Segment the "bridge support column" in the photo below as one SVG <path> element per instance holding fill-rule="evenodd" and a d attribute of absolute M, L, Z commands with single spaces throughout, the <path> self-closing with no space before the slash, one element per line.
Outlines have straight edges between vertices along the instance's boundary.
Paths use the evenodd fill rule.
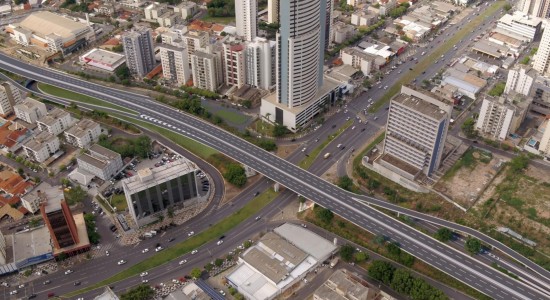
<path fill-rule="evenodd" d="M 280 185 L 279 183 L 275 183 L 273 186 L 274 191 L 277 192 L 279 191 Z"/>

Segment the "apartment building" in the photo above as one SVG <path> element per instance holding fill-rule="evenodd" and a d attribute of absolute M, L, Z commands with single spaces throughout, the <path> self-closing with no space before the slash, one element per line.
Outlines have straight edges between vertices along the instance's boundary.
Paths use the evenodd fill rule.
<path fill-rule="evenodd" d="M 526 96 L 530 94 L 533 84 L 536 78 L 537 74 L 536 70 L 530 68 L 526 68 L 517 66 L 510 70 L 508 74 L 507 80 L 504 92 L 507 94 L 514 92 L 521 94 Z"/>
<path fill-rule="evenodd" d="M 101 129 L 100 124 L 93 121 L 89 119 L 82 119 L 63 133 L 67 142 L 77 147 L 82 148 L 86 148 L 90 145 L 98 140 L 101 133 Z"/>
<path fill-rule="evenodd" d="M 272 88 L 276 83 L 276 58 L 275 54 L 276 48 L 276 43 L 260 37 L 256 37 L 253 42 L 247 42 L 245 52 L 246 84 L 258 88 L 268 90 Z"/>
<path fill-rule="evenodd" d="M 370 75 L 370 74 L 374 67 L 374 61 L 376 57 L 363 51 L 360 49 L 353 47 L 347 47 L 341 50 L 341 58 L 344 64 L 349 65 L 359 70 L 366 76 Z"/>
<path fill-rule="evenodd" d="M 21 95 L 19 90 L 9 83 L 8 82 L 4 82 L 0 84 L 0 115 L 7 116 L 14 112 L 14 106 L 22 103 Z"/>
<path fill-rule="evenodd" d="M 190 66 L 192 64 L 191 59 L 192 54 L 196 51 L 200 51 L 206 53 L 211 53 L 211 49 L 209 40 L 211 36 L 206 32 L 202 31 L 190 30 L 184 35 L 183 40 L 187 49 L 188 53 L 189 62 Z"/>
<path fill-rule="evenodd" d="M 23 148 L 27 157 L 32 160 L 41 163 L 47 160 L 52 155 L 58 151 L 60 147 L 60 141 L 58 137 L 52 134 L 47 131 L 43 131 L 39 133 L 32 139 L 23 145 Z"/>
<path fill-rule="evenodd" d="M 542 22 L 539 18 L 534 18 L 527 15 L 519 11 L 515 11 L 512 15 L 508 14 L 504 15 L 498 20 L 496 30 L 498 32 L 504 33 L 509 32 L 516 35 L 522 37 L 523 41 L 527 42 L 531 42 L 540 31 Z"/>
<path fill-rule="evenodd" d="M 225 79 L 225 83 L 229 86 L 235 86 L 238 88 L 242 87 L 246 82 L 245 69 L 245 45 L 238 41 L 229 41 L 224 43 L 223 44 L 224 57 Z"/>
<path fill-rule="evenodd" d="M 40 131 L 46 131 L 53 135 L 57 136 L 72 126 L 76 120 L 72 117 L 70 113 L 64 110 L 58 108 L 54 108 L 44 116 L 37 120 L 37 126 Z"/>
<path fill-rule="evenodd" d="M 14 106 L 14 110 L 17 117 L 18 118 L 30 124 L 35 123 L 38 119 L 47 114 L 47 109 L 45 105 L 41 102 L 37 100 L 28 97 L 20 103 Z"/>
<path fill-rule="evenodd" d="M 475 127 L 481 135 L 487 138 L 500 141 L 505 140 L 509 134 L 513 133 L 519 128 L 525 117 L 530 102 L 526 100 L 512 100 L 512 97 L 496 97 L 486 96 L 483 101 Z"/>
<path fill-rule="evenodd" d="M 105 181 L 108 180 L 118 173 L 123 168 L 123 163 L 120 154 L 101 146 L 96 143 L 89 148 L 89 153 L 85 153 L 77 157 L 77 162 L 78 168 L 88 172 Z"/>
<path fill-rule="evenodd" d="M 541 41 L 538 47 L 537 53 L 534 55 L 533 68 L 534 69 L 539 72 L 540 75 L 547 76 L 549 75 L 550 57 L 550 29 L 547 27 L 542 34 Z M 550 4 L 550 0 L 548 1 Z"/>
<path fill-rule="evenodd" d="M 212 91 L 215 93 L 223 81 L 223 74 L 221 58 L 218 53 L 207 53 L 200 51 L 195 51 L 191 56 L 192 65 L 193 83 L 195 87 Z"/>
<path fill-rule="evenodd" d="M 189 80 L 191 76 L 191 71 L 189 67 L 189 63 L 188 52 L 184 47 L 180 47 L 173 45 L 167 44 L 163 44 L 159 46 L 159 47 L 163 72 L 163 78 L 179 85 L 185 85 Z M 173 43 L 177 43 L 178 40 L 174 40 Z"/>
<path fill-rule="evenodd" d="M 131 31 L 122 36 L 122 42 L 126 58 L 127 66 L 134 77 L 142 78 L 154 68 L 156 64 L 154 52 L 154 46 L 152 36 L 151 29 L 143 27 L 134 27 Z"/>

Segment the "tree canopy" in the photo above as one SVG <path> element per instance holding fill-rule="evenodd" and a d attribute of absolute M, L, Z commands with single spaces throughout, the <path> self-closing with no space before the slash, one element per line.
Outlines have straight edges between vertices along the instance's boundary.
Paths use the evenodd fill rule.
<path fill-rule="evenodd" d="M 154 290 L 148 285 L 142 284 L 135 288 L 127 291 L 126 293 L 122 294 L 120 299 L 123 300 L 144 300 L 153 299 L 154 294 Z"/>
<path fill-rule="evenodd" d="M 452 239 L 453 235 L 453 232 L 449 229 L 445 227 L 441 227 L 436 233 L 435 236 L 439 241 L 446 242 Z"/>
<path fill-rule="evenodd" d="M 479 253 L 481 249 L 481 243 L 478 239 L 470 237 L 469 237 L 466 242 L 465 245 L 465 249 L 470 253 L 473 255 Z"/>

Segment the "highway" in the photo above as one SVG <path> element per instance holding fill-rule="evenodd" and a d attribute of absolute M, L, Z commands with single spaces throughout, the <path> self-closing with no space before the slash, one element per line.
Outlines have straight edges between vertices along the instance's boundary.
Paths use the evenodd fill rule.
<path fill-rule="evenodd" d="M 471 234 L 498 248 L 547 278 L 549 272 L 496 241 L 470 228 L 400 207 L 375 198 L 351 194 L 290 163 L 243 140 L 217 127 L 192 116 L 180 112 L 144 96 L 92 83 L 58 72 L 29 65 L 0 54 L 0 67 L 28 78 L 101 99 L 139 112 L 143 120 L 161 126 L 205 144 L 249 166 L 273 180 L 331 210 L 341 216 L 375 234 L 382 234 L 399 243 L 403 249 L 420 259 L 490 296 L 497 299 L 546 299 L 546 296 L 488 266 L 482 265 L 470 257 L 457 251 L 369 206 L 374 205 L 453 229 Z"/>

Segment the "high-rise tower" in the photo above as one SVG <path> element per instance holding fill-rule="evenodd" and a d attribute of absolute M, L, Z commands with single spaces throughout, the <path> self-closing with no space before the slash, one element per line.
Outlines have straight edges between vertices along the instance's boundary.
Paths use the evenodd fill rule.
<path fill-rule="evenodd" d="M 248 41 L 252 41 L 256 37 L 257 33 L 257 0 L 235 0 L 235 9 L 236 21 L 237 35 L 243 37 Z"/>

